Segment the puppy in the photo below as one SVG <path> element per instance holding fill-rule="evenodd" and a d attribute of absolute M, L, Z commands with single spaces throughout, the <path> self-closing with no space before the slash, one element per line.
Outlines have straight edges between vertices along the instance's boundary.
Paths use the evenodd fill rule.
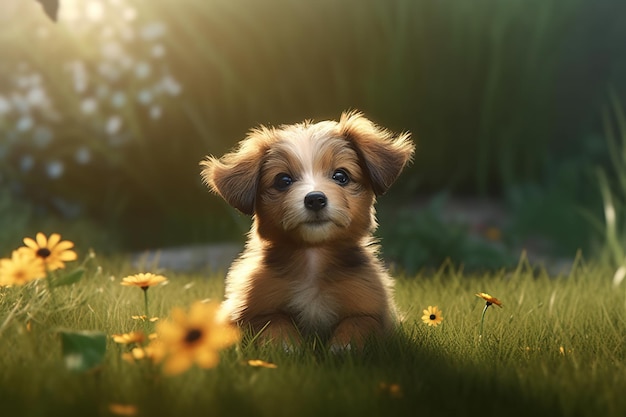
<path fill-rule="evenodd" d="M 226 278 L 225 298 L 221 310 L 231 321 L 252 328 L 265 341 L 275 340 L 284 342 L 291 346 L 300 344 L 307 336 L 316 335 L 330 342 L 332 349 L 360 348 L 368 338 L 383 335 L 391 329 L 396 319 L 391 279 L 377 256 L 377 246 L 371 234 L 377 226 L 374 207 L 375 198 L 386 192 L 412 157 L 415 148 L 408 133 L 396 135 L 377 126 L 357 111 L 342 114 L 339 121 L 306 122 L 274 128 L 260 127 L 251 131 L 235 150 L 219 159 L 210 156 L 201 163 L 203 180 L 212 190 L 241 212 L 253 216 L 253 225 L 244 251 L 231 267 Z"/>

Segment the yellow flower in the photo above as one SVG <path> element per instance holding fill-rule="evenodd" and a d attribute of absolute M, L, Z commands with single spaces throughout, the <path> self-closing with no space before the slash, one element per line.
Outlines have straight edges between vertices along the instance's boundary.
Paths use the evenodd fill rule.
<path fill-rule="evenodd" d="M 428 309 L 423 310 L 422 321 L 430 326 L 436 326 L 440 324 L 443 320 L 442 311 L 436 306 L 429 306 Z"/>
<path fill-rule="evenodd" d="M 65 262 L 77 260 L 77 255 L 75 251 L 71 250 L 74 246 L 73 242 L 66 240 L 61 242 L 61 236 L 56 233 L 51 234 L 48 239 L 43 233 L 37 233 L 36 240 L 28 237 L 23 240 L 26 247 L 35 256 L 42 259 L 49 270 L 53 270 L 65 268 Z"/>
<path fill-rule="evenodd" d="M 240 331 L 229 323 L 218 319 L 218 305 L 195 302 L 189 310 L 188 314 L 180 308 L 173 308 L 170 320 L 160 321 L 157 325 L 158 342 L 163 350 L 164 360 L 164 373 L 172 375 L 178 374 L 185 371 L 194 363 L 203 368 L 211 368 L 217 365 L 219 358 L 218 352 L 240 340 Z"/>
<path fill-rule="evenodd" d="M 137 274 L 128 276 L 122 279 L 121 285 L 128 286 L 134 286 L 139 287 L 144 290 L 147 290 L 150 286 L 154 286 L 163 282 L 167 281 L 167 278 L 161 275 L 157 275 L 150 273 L 139 273 Z"/>
<path fill-rule="evenodd" d="M 257 359 L 255 360 L 248 360 L 248 365 L 254 367 L 261 367 L 273 369 L 277 368 L 276 364 Z"/>
<path fill-rule="evenodd" d="M 150 322 L 155 322 L 159 320 L 159 317 L 153 317 L 149 318 L 145 315 L 133 315 L 130 317 L 134 320 L 140 320 L 145 322 L 147 320 Z"/>
<path fill-rule="evenodd" d="M 145 359 L 149 359 L 155 362 L 160 362 L 163 358 L 163 350 L 159 341 L 153 340 L 148 346 L 142 347 L 137 347 L 133 348 L 130 352 L 126 352 L 122 354 L 122 359 L 128 362 L 133 363 L 137 361 Z"/>
<path fill-rule="evenodd" d="M 139 331 L 140 332 L 133 332 L 121 334 L 113 334 L 112 337 L 115 343 L 122 344 L 142 343 L 145 339 L 144 333 Z"/>
<path fill-rule="evenodd" d="M 502 302 L 496 298 L 486 293 L 476 293 L 475 295 L 485 300 L 487 305 L 488 306 L 494 304 L 502 308 Z"/>
<path fill-rule="evenodd" d="M 23 285 L 33 280 L 46 277 L 46 273 L 43 261 L 39 258 L 35 257 L 32 252 L 25 248 L 21 248 L 12 252 L 11 258 L 0 259 L 0 286 L 17 285 Z"/>

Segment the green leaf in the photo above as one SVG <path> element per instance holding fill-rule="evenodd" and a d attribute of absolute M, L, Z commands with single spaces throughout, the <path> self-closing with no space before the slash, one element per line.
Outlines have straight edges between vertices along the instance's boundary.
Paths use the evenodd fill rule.
<path fill-rule="evenodd" d="M 78 268 L 73 271 L 54 280 L 53 281 L 53 287 L 57 287 L 70 285 L 76 283 L 81 279 L 84 274 L 85 270 L 82 268 Z"/>
<path fill-rule="evenodd" d="M 66 369 L 78 372 L 84 372 L 92 369 L 100 365 L 103 361 L 106 349 L 106 336 L 103 332 L 89 331 L 60 331 L 62 346 L 62 353 Z"/>

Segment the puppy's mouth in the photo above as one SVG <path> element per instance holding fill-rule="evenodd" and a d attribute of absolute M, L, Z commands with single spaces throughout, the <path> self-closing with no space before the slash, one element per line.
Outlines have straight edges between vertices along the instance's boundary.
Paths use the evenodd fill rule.
<path fill-rule="evenodd" d="M 303 225 L 311 227 L 318 227 L 326 225 L 331 223 L 333 222 L 329 219 L 316 219 L 312 220 L 309 220 L 302 223 Z"/>

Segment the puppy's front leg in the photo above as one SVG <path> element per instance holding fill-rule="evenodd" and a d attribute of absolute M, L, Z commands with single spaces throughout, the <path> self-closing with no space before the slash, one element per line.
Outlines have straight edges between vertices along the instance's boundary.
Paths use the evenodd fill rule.
<path fill-rule="evenodd" d="M 294 347 L 299 347 L 302 343 L 302 338 L 291 317 L 282 313 L 275 313 L 256 317 L 250 321 L 253 323 L 253 328 L 256 332 L 260 332 L 258 339 L 262 344 L 269 343 L 282 342 L 285 349 L 290 350 Z"/>
<path fill-rule="evenodd" d="M 353 348 L 358 349 L 362 349 L 365 343 L 368 339 L 382 334 L 383 330 L 382 321 L 378 317 L 370 315 L 360 315 L 358 316 L 349 316 L 340 321 L 333 333 L 330 343 L 330 349 L 334 352 L 345 350 L 349 350 Z"/>

